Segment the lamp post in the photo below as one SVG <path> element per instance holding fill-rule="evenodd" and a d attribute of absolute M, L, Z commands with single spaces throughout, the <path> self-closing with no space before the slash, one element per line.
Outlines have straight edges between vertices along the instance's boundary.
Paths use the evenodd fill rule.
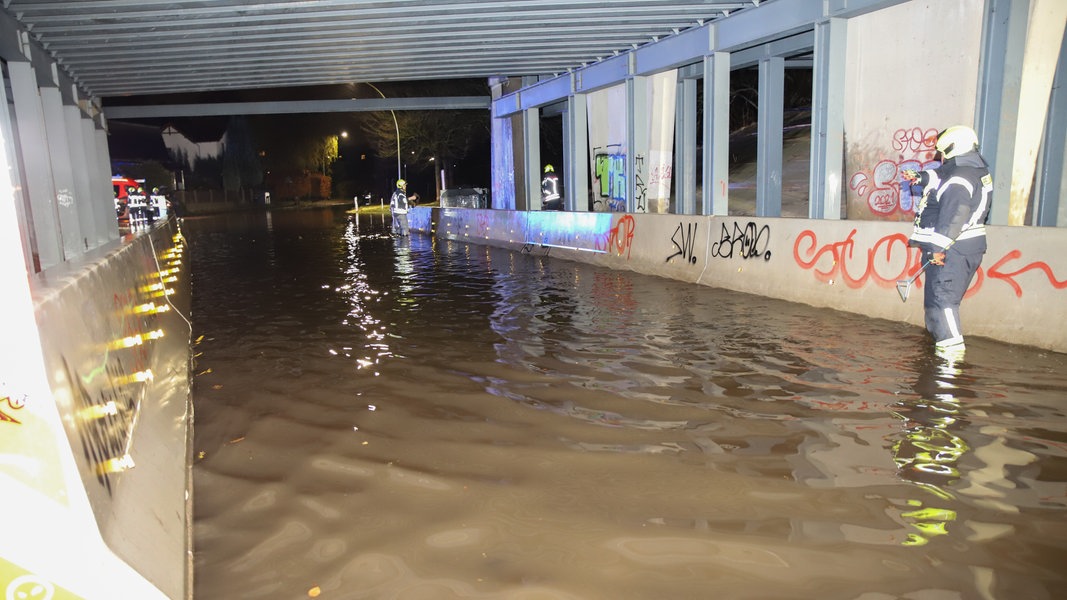
<path fill-rule="evenodd" d="M 393 119 L 396 131 L 397 149 L 397 178 L 401 180 L 401 167 L 400 144 L 400 136 L 399 127 L 395 112 L 391 109 L 389 109 Z M 385 95 L 374 85 L 368 82 L 362 82 L 364 83 L 376 91 L 383 99 L 387 99 Z"/>

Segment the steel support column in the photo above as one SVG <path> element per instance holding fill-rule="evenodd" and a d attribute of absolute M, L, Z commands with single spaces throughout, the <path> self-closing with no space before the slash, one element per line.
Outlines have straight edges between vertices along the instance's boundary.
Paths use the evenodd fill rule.
<path fill-rule="evenodd" d="M 696 214 L 696 178 L 697 80 L 692 78 L 680 78 L 677 85 L 675 129 L 675 170 L 673 179 L 675 203 L 674 212 L 678 214 Z"/>
<path fill-rule="evenodd" d="M 756 188 L 756 216 L 765 217 L 781 217 L 783 159 L 784 61 L 783 57 L 770 57 L 759 61 L 758 117 L 758 136 Z"/>
<path fill-rule="evenodd" d="M 587 211 L 591 209 L 589 198 L 589 178 L 590 166 L 589 157 L 587 100 L 585 94 L 573 94 L 567 98 L 567 106 L 564 116 L 564 146 L 563 185 L 566 209 L 572 211 Z"/>
<path fill-rule="evenodd" d="M 845 69 L 847 36 L 847 22 L 843 19 L 832 19 L 815 25 L 815 57 L 813 73 L 811 151 L 809 190 L 809 217 L 815 219 L 839 219 L 842 215 L 844 138 Z"/>
<path fill-rule="evenodd" d="M 648 161 L 646 156 L 649 143 L 649 123 L 648 78 L 643 76 L 633 76 L 626 81 L 627 105 L 627 123 L 626 192 L 627 196 L 626 200 L 627 212 L 636 213 L 648 213 L 647 200 L 643 184 L 648 181 Z"/>
<path fill-rule="evenodd" d="M 536 108 L 530 108 L 522 112 L 525 177 L 525 190 L 526 200 L 524 208 L 528 210 L 541 210 L 541 186 L 540 177 L 541 173 L 540 158 L 540 110 Z"/>
<path fill-rule="evenodd" d="M 989 218 L 991 224 L 1008 225 L 1014 150 L 1014 132 L 1018 124 L 1019 102 L 1027 25 L 1031 0 L 987 0 L 979 81 L 978 104 L 976 108 L 976 129 L 980 140 L 982 153 L 991 165 L 994 188 L 993 200 Z"/>
<path fill-rule="evenodd" d="M 1067 84 L 1067 34 L 1061 44 L 1055 77 L 1051 92 L 1048 118 L 1046 123 L 1039 165 L 1034 224 L 1040 226 L 1067 226 L 1067 203 L 1061 199 L 1067 195 L 1067 117 L 1067 92 L 1064 88 Z"/>
<path fill-rule="evenodd" d="M 730 70 L 731 58 L 729 53 L 717 52 L 703 58 L 704 77 L 703 82 L 703 148 L 702 171 L 702 202 L 701 213 L 705 215 L 728 215 L 729 157 L 729 124 Z"/>

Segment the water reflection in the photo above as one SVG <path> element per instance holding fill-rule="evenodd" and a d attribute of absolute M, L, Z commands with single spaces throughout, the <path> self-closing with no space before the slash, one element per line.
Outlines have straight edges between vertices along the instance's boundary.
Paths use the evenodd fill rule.
<path fill-rule="evenodd" d="M 958 396 L 974 396 L 963 381 L 964 365 L 932 354 L 920 356 L 915 367 L 918 375 L 914 388 L 916 397 L 902 402 L 900 414 L 903 421 L 903 432 L 891 448 L 902 477 L 914 483 L 933 497 L 925 501 L 918 499 L 908 499 L 900 516 L 917 531 L 908 533 L 904 545 L 925 545 L 932 537 L 947 534 L 947 525 L 958 517 L 955 511 L 937 505 L 956 499 L 950 488 L 960 480 L 959 464 L 962 456 L 971 449 L 957 433 L 968 427 Z"/>
<path fill-rule="evenodd" d="M 347 263 L 344 269 L 344 282 L 335 289 L 350 303 L 350 309 L 341 324 L 359 329 L 365 336 L 367 341 L 360 349 L 353 346 L 344 346 L 340 348 L 346 357 L 351 358 L 353 351 L 365 351 L 363 355 L 355 358 L 360 369 L 373 367 L 393 355 L 386 339 L 388 329 L 375 314 L 373 309 L 381 293 L 370 285 L 367 272 L 367 266 L 360 253 L 360 245 L 358 220 L 350 220 L 345 230 L 343 237 L 347 252 Z"/>

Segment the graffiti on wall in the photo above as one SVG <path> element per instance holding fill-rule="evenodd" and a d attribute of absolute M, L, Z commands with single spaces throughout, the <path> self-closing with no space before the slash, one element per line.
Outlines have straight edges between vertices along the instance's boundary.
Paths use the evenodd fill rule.
<path fill-rule="evenodd" d="M 636 223 L 632 215 L 627 214 L 620 217 L 617 223 L 604 234 L 596 234 L 594 242 L 595 250 L 611 253 L 629 259 L 635 233 Z"/>
<path fill-rule="evenodd" d="M 1018 263 L 1013 266 L 1007 266 L 1018 259 L 1022 258 L 1022 251 L 1015 249 L 1006 253 L 1006 254 L 990 266 L 986 274 L 989 279 L 1002 281 L 1011 287 L 1016 297 L 1022 297 L 1024 288 L 1016 281 L 1016 277 L 1032 270 L 1041 271 L 1053 288 L 1058 290 L 1067 289 L 1067 277 L 1063 280 L 1058 280 L 1051 267 L 1043 261 L 1034 261 L 1017 268 Z M 1007 268 L 1014 268 L 1014 271 L 1006 271 Z"/>
<path fill-rule="evenodd" d="M 74 371 L 64 356 L 62 360 L 72 391 L 76 428 L 79 435 L 83 455 L 97 481 L 108 494 L 112 494 L 112 474 L 132 467 L 132 460 L 128 453 L 128 447 L 135 421 L 137 404 L 132 390 L 128 383 L 131 379 L 121 360 L 113 355 L 105 355 L 103 364 L 86 376 Z M 95 396 L 87 386 L 96 382 Z"/>
<path fill-rule="evenodd" d="M 667 257 L 665 262 L 671 262 L 674 258 L 679 257 L 686 262 L 690 264 L 696 264 L 697 258 L 695 255 L 695 242 L 699 223 L 679 223 L 671 237 L 671 241 L 676 251 Z"/>
<path fill-rule="evenodd" d="M 921 267 L 921 251 L 908 246 L 908 238 L 902 234 L 893 234 L 882 237 L 867 249 L 865 256 L 857 250 L 854 237 L 858 230 L 853 229 L 846 238 L 820 245 L 814 232 L 806 229 L 797 236 L 793 251 L 796 264 L 806 270 L 811 270 L 818 280 L 826 282 L 836 280 L 855 290 L 871 283 L 882 287 L 894 287 L 898 281 L 916 274 Z M 1022 297 L 1024 289 L 1017 279 L 1020 275 L 1032 271 L 1040 272 L 1054 290 L 1067 289 L 1067 279 L 1060 279 L 1045 261 L 1023 261 L 1022 251 L 1014 248 L 998 258 L 987 268 L 980 267 L 965 297 L 971 297 L 980 290 L 987 280 L 1002 282 L 1009 286 L 1016 297 Z M 829 267 L 819 269 L 820 260 Z M 916 280 L 917 288 L 922 286 L 921 280 Z M 861 260 L 854 260 L 858 252 Z M 988 255 L 984 262 L 990 264 Z"/>
<path fill-rule="evenodd" d="M 648 189 L 652 191 L 652 198 L 669 198 L 673 176 L 672 155 L 661 152 L 650 152 L 649 168 L 648 169 Z"/>
<path fill-rule="evenodd" d="M 642 174 L 644 170 L 644 163 L 645 159 L 643 155 L 637 154 L 635 158 L 635 208 L 636 212 L 647 212 L 647 188 Z"/>
<path fill-rule="evenodd" d="M 770 227 L 767 223 L 759 227 L 755 222 L 748 222 L 745 226 L 734 220 L 732 227 L 723 222 L 721 227 L 719 240 L 713 243 L 711 247 L 712 256 L 725 259 L 738 258 L 745 259 L 762 258 L 766 261 L 770 261 L 771 253 L 769 249 Z"/>
<path fill-rule="evenodd" d="M 849 269 L 856 269 L 854 258 L 857 252 L 855 240 L 857 229 L 852 229 L 845 239 L 827 243 L 820 246 L 815 233 L 811 230 L 804 230 L 797 236 L 793 250 L 794 259 L 801 268 L 812 271 L 818 280 L 826 282 L 833 280 L 839 281 L 856 290 L 871 281 L 882 287 L 894 287 L 897 281 L 905 278 L 917 271 L 920 265 L 919 252 L 908 247 L 908 237 L 902 234 L 892 234 L 879 239 L 866 253 L 865 259 L 859 261 L 862 271 L 854 272 Z M 822 269 L 816 267 L 825 256 L 830 261 L 821 261 L 830 265 Z M 894 271 L 888 265 L 900 265 L 899 270 Z M 889 268 L 890 272 L 879 272 L 879 266 L 883 269 Z"/>
<path fill-rule="evenodd" d="M 177 234 L 174 239 L 175 245 L 161 254 L 157 260 L 146 254 L 144 268 L 139 285 L 113 294 L 108 330 L 115 336 L 104 345 L 102 358 L 83 368 L 74 365 L 63 355 L 59 356 L 71 393 L 73 422 L 84 458 L 89 469 L 87 476 L 94 478 L 109 496 L 113 493 L 113 480 L 116 474 L 136 466 L 130 453 L 134 429 L 148 385 L 154 378 L 151 368 L 154 344 L 165 336 L 158 314 L 172 310 L 167 297 L 174 290 L 168 287 L 178 281 L 183 247 L 181 235 Z M 154 264 L 163 264 L 159 272 L 151 272 Z"/>
<path fill-rule="evenodd" d="M 606 205 L 608 210 L 614 212 L 626 212 L 626 154 L 617 151 L 621 146 L 614 145 L 606 148 L 596 148 L 594 154 L 594 175 L 595 179 L 594 190 L 594 208 L 602 208 Z"/>
<path fill-rule="evenodd" d="M 868 170 L 862 170 L 853 174 L 849 182 L 849 187 L 864 200 L 872 213 L 878 216 L 889 216 L 897 212 L 913 213 L 919 198 L 912 195 L 909 186 L 900 186 L 901 175 L 904 170 L 919 170 L 938 167 L 940 163 L 934 160 L 935 151 L 934 146 L 938 130 L 930 128 L 911 127 L 899 129 L 892 135 L 892 149 L 897 156 L 883 158 Z"/>

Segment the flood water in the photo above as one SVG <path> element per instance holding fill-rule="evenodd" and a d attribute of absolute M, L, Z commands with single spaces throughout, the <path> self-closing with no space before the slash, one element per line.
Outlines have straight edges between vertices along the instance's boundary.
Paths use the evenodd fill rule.
<path fill-rule="evenodd" d="M 422 236 L 390 237 L 386 217 L 366 215 L 351 224 L 341 208 L 190 218 L 183 224 L 192 265 L 195 368 L 194 527 L 196 599 L 770 599 L 1035 599 L 1065 597 L 1067 568 L 1067 355 L 969 337 L 966 360 L 951 364 L 933 356 L 921 328 L 631 273 Z"/>

